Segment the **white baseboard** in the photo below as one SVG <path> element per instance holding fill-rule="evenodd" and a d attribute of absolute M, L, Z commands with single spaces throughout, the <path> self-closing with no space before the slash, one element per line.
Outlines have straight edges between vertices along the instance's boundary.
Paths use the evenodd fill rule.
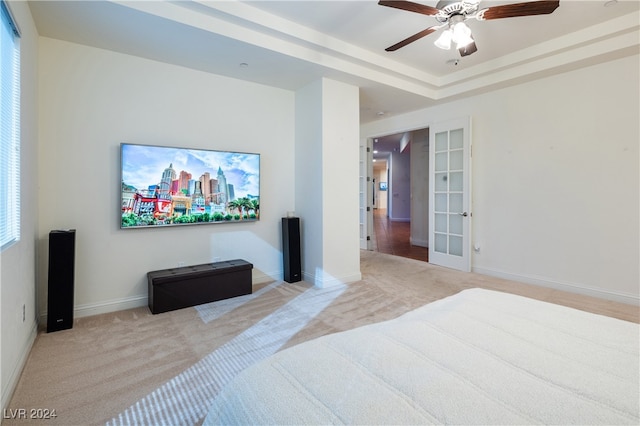
<path fill-rule="evenodd" d="M 279 281 L 283 280 L 283 272 L 282 270 L 275 272 L 264 272 L 253 269 L 252 278 L 252 285 L 261 284 L 266 282 Z"/>
<path fill-rule="evenodd" d="M 77 305 L 74 308 L 74 318 L 79 318 L 96 315 L 113 312 L 147 306 L 148 302 L 148 297 L 145 293 L 145 295 L 134 296 L 129 298 L 113 300 L 91 304 Z M 41 314 L 40 319 L 41 323 L 46 324 L 47 322 L 47 311 Z"/>
<path fill-rule="evenodd" d="M 148 305 L 148 297 L 146 294 L 117 300 L 108 301 L 100 303 L 80 305 L 75 306 L 74 311 L 74 317 L 78 318 L 118 311 L 130 309 L 146 306 Z"/>
<path fill-rule="evenodd" d="M 411 245 L 423 247 L 428 248 L 428 240 L 410 238 L 410 243 Z"/>
<path fill-rule="evenodd" d="M 410 218 L 393 218 L 389 217 L 389 220 L 393 222 L 409 222 L 411 221 Z"/>
<path fill-rule="evenodd" d="M 574 283 L 556 281 L 541 277 L 527 275 L 515 274 L 489 268 L 473 267 L 472 272 L 520 282 L 568 292 L 580 294 L 637 306 L 640 304 L 640 298 L 638 295 L 628 294 L 600 289 L 593 288 Z"/>
<path fill-rule="evenodd" d="M 328 288 L 334 286 L 342 285 L 353 282 L 360 281 L 362 277 L 361 273 L 340 277 L 335 277 L 327 276 L 321 277 L 317 275 L 313 275 L 303 271 L 302 275 L 303 280 L 310 283 L 313 283 L 315 287 L 322 288 Z"/>
<path fill-rule="evenodd" d="M 20 377 L 25 366 L 31 350 L 37 336 L 38 324 L 34 319 L 30 335 L 20 353 L 20 357 L 12 370 L 6 385 L 2 390 L 2 395 L 1 404 L 3 411 L 7 408 L 9 403 L 18 384 Z"/>

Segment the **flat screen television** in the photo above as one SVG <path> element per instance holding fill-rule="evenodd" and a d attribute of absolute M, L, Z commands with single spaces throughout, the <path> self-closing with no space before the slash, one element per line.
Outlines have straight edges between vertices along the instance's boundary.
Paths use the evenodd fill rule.
<path fill-rule="evenodd" d="M 229 223 L 259 220 L 260 196 L 260 155 L 255 153 L 208 150 L 122 143 L 120 151 L 121 157 L 121 229 Z"/>

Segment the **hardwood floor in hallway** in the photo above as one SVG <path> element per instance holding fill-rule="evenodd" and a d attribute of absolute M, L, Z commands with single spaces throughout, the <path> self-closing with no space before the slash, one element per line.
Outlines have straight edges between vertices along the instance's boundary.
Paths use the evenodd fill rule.
<path fill-rule="evenodd" d="M 374 225 L 373 250 L 383 253 L 424 261 L 428 261 L 428 248 L 411 245 L 410 240 L 410 223 L 393 221 L 389 220 L 386 209 L 374 209 Z"/>

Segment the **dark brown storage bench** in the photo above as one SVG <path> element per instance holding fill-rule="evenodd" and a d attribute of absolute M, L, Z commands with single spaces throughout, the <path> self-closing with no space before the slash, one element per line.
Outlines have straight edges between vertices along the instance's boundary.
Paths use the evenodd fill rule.
<path fill-rule="evenodd" d="M 240 259 L 226 261 L 147 272 L 148 284 L 148 306 L 153 314 L 160 313 L 252 293 L 252 264 Z"/>

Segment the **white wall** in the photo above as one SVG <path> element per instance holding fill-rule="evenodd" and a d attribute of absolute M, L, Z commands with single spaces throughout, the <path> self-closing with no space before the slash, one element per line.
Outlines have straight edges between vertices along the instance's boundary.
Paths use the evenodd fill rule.
<path fill-rule="evenodd" d="M 421 129 L 411 133 L 410 167 L 411 179 L 411 210 L 410 225 L 411 231 L 410 240 L 411 244 L 419 246 L 428 247 L 429 233 L 429 129 Z"/>
<path fill-rule="evenodd" d="M 296 92 L 295 159 L 295 175 L 291 178 L 296 182 L 295 189 L 295 214 L 300 217 L 301 261 L 302 272 L 306 280 L 315 280 L 314 271 L 322 268 L 322 239 L 323 233 L 322 206 L 322 175 L 323 171 L 322 154 L 322 80 L 317 80 Z"/>
<path fill-rule="evenodd" d="M 2 408 L 6 408 L 36 334 L 37 318 L 35 280 L 35 268 L 38 210 L 37 184 L 38 172 L 37 145 L 38 134 L 37 127 L 37 71 L 38 37 L 27 2 L 10 2 L 10 7 L 21 31 L 20 47 L 21 55 L 21 170 L 20 175 L 22 191 L 21 196 L 21 225 L 20 240 L 0 254 L 0 326 L 1 331 L 0 348 L 0 387 Z M 23 322 L 23 305 L 25 309 L 25 317 Z"/>
<path fill-rule="evenodd" d="M 75 294 L 76 316 L 145 305 L 147 301 L 147 271 L 178 266 L 179 261 L 195 264 L 240 257 L 254 264 L 254 280 L 282 277 L 280 218 L 294 206 L 294 92 L 287 91 L 94 48 L 46 38 L 40 38 L 40 117 L 39 242 L 40 248 L 38 293 L 41 313 L 46 310 L 47 241 L 50 229 L 76 228 L 76 267 Z M 174 227 L 162 229 L 119 229 L 119 146 L 121 142 L 261 153 L 261 213 L 259 222 Z"/>
<path fill-rule="evenodd" d="M 360 280 L 359 209 L 359 92 L 358 87 L 327 79 L 323 79 L 323 163 L 324 167 L 323 182 L 323 206 L 324 224 L 323 249 L 324 253 L 323 284 L 327 285 L 333 280 L 343 284 Z"/>
<path fill-rule="evenodd" d="M 359 190 L 358 186 L 359 166 L 358 88 L 328 79 L 322 79 L 312 83 L 296 92 L 296 174 L 296 213 L 301 217 L 301 245 L 302 267 L 304 278 L 320 287 L 355 281 L 361 279 L 359 263 Z"/>
<path fill-rule="evenodd" d="M 472 266 L 474 271 L 629 302 L 638 302 L 640 290 L 639 169 L 639 59 L 636 55 L 396 117 L 369 123 L 361 128 L 361 138 L 426 127 L 432 123 L 463 116 L 472 116 L 473 170 L 473 242 L 480 245 L 480 253 L 473 253 Z"/>
<path fill-rule="evenodd" d="M 391 221 L 410 221 L 411 208 L 410 161 L 411 155 L 409 151 L 391 153 L 389 163 L 389 168 L 390 176 L 388 184 L 389 209 L 388 214 Z"/>

